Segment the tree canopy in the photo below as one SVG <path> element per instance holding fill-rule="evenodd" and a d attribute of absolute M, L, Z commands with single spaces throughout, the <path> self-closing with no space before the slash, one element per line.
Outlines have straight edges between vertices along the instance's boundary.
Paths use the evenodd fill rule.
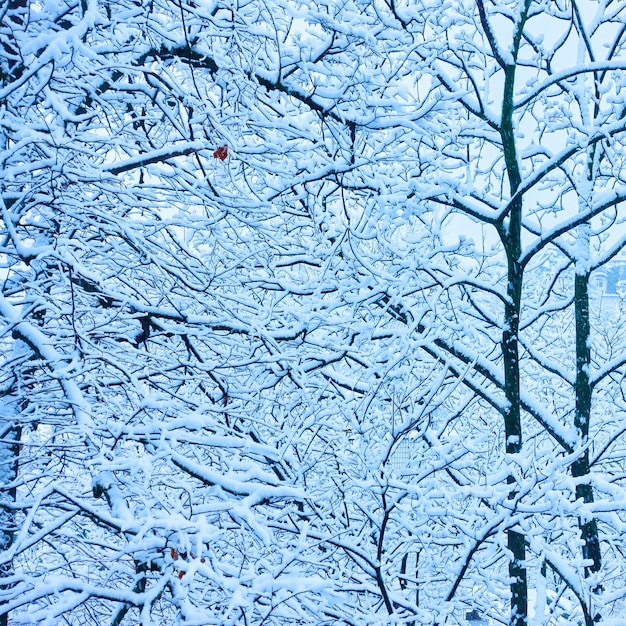
<path fill-rule="evenodd" d="M 376 625 L 463 624 L 472 619 L 513 626 L 622 623 L 626 602 L 625 391 L 624 145 L 626 126 L 626 5 L 608 0 L 401 0 L 243 1 L 154 0 L 2 0 L 0 29 L 0 286 L 0 624 Z"/>

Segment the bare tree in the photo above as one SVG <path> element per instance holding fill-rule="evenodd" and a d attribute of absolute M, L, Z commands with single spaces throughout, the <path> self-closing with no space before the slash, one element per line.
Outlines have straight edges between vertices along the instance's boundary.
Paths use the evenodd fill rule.
<path fill-rule="evenodd" d="M 621 520 L 623 351 L 615 332 L 622 322 L 594 314 L 593 278 L 611 269 L 623 247 L 622 134 L 623 7 L 534 2 L 418 3 L 331 2 L 205 3 L 115 2 L 7 4 L 2 30 L 2 243 L 3 395 L 2 608 L 7 622 L 143 624 L 182 622 L 260 624 L 450 623 L 479 612 L 510 624 L 527 626 L 530 605 L 546 624 L 602 621 L 623 610 Z"/>

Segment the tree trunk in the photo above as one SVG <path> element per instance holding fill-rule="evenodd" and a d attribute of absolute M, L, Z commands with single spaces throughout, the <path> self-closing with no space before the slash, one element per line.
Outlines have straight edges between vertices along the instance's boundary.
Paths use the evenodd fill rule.
<path fill-rule="evenodd" d="M 509 258 L 508 279 L 508 297 L 509 301 L 505 307 L 504 326 L 502 337 L 502 348 L 505 378 L 505 390 L 507 406 L 504 416 L 506 441 L 505 446 L 506 454 L 519 454 L 522 450 L 521 410 L 518 336 L 519 330 L 519 316 L 523 273 L 517 259 L 519 259 L 519 238 L 510 242 L 507 252 Z M 526 554 L 524 534 L 511 527 L 507 532 L 507 545 L 512 555 L 509 565 L 511 600 L 511 613 L 510 622 L 511 626 L 527 626 L 527 575 L 525 563 Z M 507 479 L 510 489 L 508 496 L 509 500 L 514 500 L 517 494 L 516 481 L 513 475 L 509 475 Z"/>
<path fill-rule="evenodd" d="M 589 451 L 587 447 L 591 415 L 591 399 L 592 393 L 589 377 L 589 369 L 591 364 L 590 351 L 589 287 L 589 270 L 582 273 L 575 273 L 575 301 L 576 357 L 575 406 L 575 425 L 580 437 L 580 445 L 585 448 L 582 454 L 570 467 L 573 478 L 588 476 L 590 470 Z M 595 518 L 587 519 L 579 516 L 578 523 L 581 534 L 583 559 L 592 565 L 585 565 L 584 570 L 586 579 L 592 572 L 600 571 L 601 566 L 601 553 L 597 522 Z M 593 486 L 587 482 L 581 482 L 576 485 L 575 492 L 577 501 L 581 499 L 585 505 L 594 502 Z M 592 626 L 598 620 L 592 616 L 592 611 L 585 611 L 586 626 Z"/>
<path fill-rule="evenodd" d="M 509 211 L 500 228 L 500 234 L 507 257 L 507 301 L 505 305 L 502 338 L 502 349 L 507 406 L 504 413 L 505 433 L 505 450 L 507 455 L 521 453 L 522 446 L 519 352 L 519 328 L 523 275 L 523 269 L 520 262 L 521 248 L 522 197 L 512 200 Z M 511 554 L 509 565 L 511 600 L 510 626 L 526 626 L 528 613 L 527 602 L 528 593 L 527 582 L 525 538 L 523 534 L 514 528 L 508 528 L 507 544 Z M 514 198 L 521 183 L 521 174 L 518 163 L 513 122 L 513 109 L 515 74 L 515 65 L 508 65 L 505 70 L 505 80 L 502 109 L 501 135 L 506 166 L 509 179 L 511 197 Z M 513 501 L 517 494 L 514 475 L 508 475 L 507 482 L 510 486 L 508 498 Z M 521 37 L 525 15 L 521 18 L 518 33 Z"/>
<path fill-rule="evenodd" d="M 591 414 L 591 388 L 589 379 L 590 355 L 589 341 L 590 337 L 589 304 L 588 288 L 589 272 L 575 275 L 575 308 L 576 330 L 576 376 L 575 389 L 576 393 L 575 426 L 581 438 L 581 445 L 585 446 L 588 440 Z M 601 566 L 601 553 L 596 520 L 592 519 L 586 522 L 579 518 L 580 527 L 584 543 L 583 548 L 583 556 L 585 560 L 592 560 L 592 565 L 584 568 L 586 577 L 591 572 L 599 571 Z M 589 452 L 586 448 L 583 454 L 571 465 L 572 477 L 581 477 L 589 474 Z M 584 503 L 593 503 L 594 498 L 592 485 L 580 483 L 576 487 L 576 499 L 582 498 Z"/>

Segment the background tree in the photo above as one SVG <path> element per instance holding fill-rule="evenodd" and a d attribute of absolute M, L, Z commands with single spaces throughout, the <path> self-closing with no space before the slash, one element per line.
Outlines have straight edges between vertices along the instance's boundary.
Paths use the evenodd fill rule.
<path fill-rule="evenodd" d="M 611 191 L 590 201 L 588 193 L 601 174 L 592 163 L 620 159 L 623 110 L 614 107 L 612 70 L 620 65 L 623 30 L 610 26 L 615 15 L 603 5 L 594 15 L 588 6 L 529 3 L 520 6 L 478 3 L 476 10 L 455 16 L 453 27 L 444 21 L 439 32 L 451 43 L 434 65 L 440 89 L 449 92 L 463 84 L 468 93 L 460 98 L 464 110 L 451 119 L 456 126 L 441 134 L 431 153 L 421 160 L 456 178 L 452 193 L 447 179 L 431 199 L 496 232 L 507 267 L 505 289 L 500 292 L 502 316 L 498 319 L 478 294 L 470 296 L 477 305 L 476 316 L 501 329 L 502 374 L 492 382 L 500 381 L 507 403 L 501 406 L 507 455 L 522 451 L 522 433 L 528 429 L 531 439 L 538 437 L 536 429 L 523 426 L 522 411 L 535 418 L 567 454 L 573 454 L 572 474 L 578 479 L 575 498 L 593 504 L 593 488 L 586 483 L 592 386 L 589 373 L 591 336 L 588 308 L 589 271 L 617 253 L 623 245 L 619 239 L 606 246 L 605 215 L 619 216 L 624 193 L 618 180 L 607 184 Z M 587 625 L 599 619 L 591 590 L 597 591 L 601 561 L 597 522 L 588 510 L 579 516 L 583 561 L 576 572 L 565 572 L 559 555 L 547 560 L 578 600 Z M 529 540 L 521 530 L 531 533 L 534 520 L 509 527 L 512 624 L 527 622 L 527 573 Z M 554 320 L 565 321 L 553 310 L 560 299 L 563 309 L 574 303 L 577 361 L 571 374 L 543 352 L 547 330 Z M 553 389 L 571 385 L 575 399 L 574 419 L 575 437 L 567 434 L 566 419 L 555 424 L 553 411 L 545 411 L 531 390 L 539 371 L 551 376 Z M 524 294 L 524 282 L 533 284 L 529 265 L 538 254 L 543 254 L 533 272 L 545 273 L 548 263 L 556 262 L 552 289 L 571 261 L 576 261 L 575 286 L 564 299 L 545 290 L 539 303 Z M 600 226 L 593 242 L 600 252 L 595 265 L 589 265 L 589 246 L 593 220 Z M 518 496 L 531 486 L 510 475 L 507 481 L 516 485 L 509 497 L 521 505 Z M 565 254 L 565 262 L 556 255 L 544 256 L 543 252 L 554 246 Z M 578 212 L 576 197 L 584 187 L 586 199 Z M 568 64 L 568 51 L 578 49 L 574 66 Z M 608 157 L 606 137 L 612 138 Z M 606 50 L 601 50 L 608 38 L 611 42 Z M 582 571 L 589 580 L 581 584 Z M 542 330 L 533 332 L 535 323 Z"/>

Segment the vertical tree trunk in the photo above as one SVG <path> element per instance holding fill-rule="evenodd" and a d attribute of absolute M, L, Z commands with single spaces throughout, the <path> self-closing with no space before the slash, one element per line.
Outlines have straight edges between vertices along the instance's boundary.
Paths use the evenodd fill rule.
<path fill-rule="evenodd" d="M 589 379 L 590 357 L 590 329 L 588 288 L 589 284 L 589 272 L 587 268 L 583 273 L 575 273 L 575 307 L 576 353 L 575 410 L 575 425 L 580 437 L 580 445 L 585 448 L 582 454 L 570 467 L 573 478 L 588 476 L 590 470 L 589 451 L 587 447 L 591 415 L 591 403 L 592 391 Z M 581 533 L 583 559 L 591 564 L 584 567 L 585 577 L 601 569 L 601 553 L 597 522 L 595 518 L 587 519 L 579 517 L 578 522 Z M 576 499 L 588 504 L 594 502 L 593 486 L 588 482 L 581 482 L 576 485 L 575 491 Z M 593 612 L 589 606 L 585 613 L 585 625 L 592 626 L 598 620 L 593 616 Z"/>
<path fill-rule="evenodd" d="M 511 198 L 508 212 L 502 216 L 499 226 L 499 233 L 507 258 L 507 300 L 504 310 L 502 341 L 505 393 L 507 404 L 504 414 L 505 434 L 505 451 L 507 455 L 518 454 L 522 451 L 522 442 L 519 353 L 519 330 L 523 276 L 523 268 L 520 262 L 521 252 L 521 232 L 523 203 L 522 196 L 516 197 L 521 184 L 521 174 L 518 158 L 513 116 L 517 57 L 530 6 L 532 0 L 525 0 L 516 25 L 508 59 L 500 53 L 481 0 L 478 5 L 482 21 L 495 56 L 504 71 L 504 80 L 500 129 L 502 148 L 509 183 Z M 528 597 L 525 536 L 515 526 L 507 530 L 507 546 L 511 553 L 509 568 L 511 603 L 510 626 L 528 626 Z M 511 473 L 507 478 L 509 489 L 508 500 L 514 500 L 517 494 L 515 478 Z"/>
<path fill-rule="evenodd" d="M 590 246 L 589 237 L 590 225 L 586 223 L 579 227 L 579 250 L 583 251 L 576 260 L 574 286 L 575 335 L 576 349 L 575 408 L 574 424 L 580 439 L 580 444 L 584 449 L 583 453 L 571 466 L 572 477 L 577 478 L 589 476 L 590 464 L 588 444 L 591 416 L 592 389 L 589 376 L 591 365 L 591 330 L 589 303 L 589 285 L 590 271 L 589 262 Z M 579 516 L 578 523 L 581 534 L 583 560 L 592 564 L 584 567 L 585 578 L 601 569 L 601 550 L 597 522 L 595 518 L 587 519 Z M 587 201 L 593 187 L 594 173 L 594 164 L 597 157 L 597 145 L 593 145 L 588 154 L 585 193 Z M 581 481 L 575 487 L 575 497 L 586 505 L 594 502 L 593 487 L 588 481 Z M 585 612 L 586 626 L 592 626 L 600 617 L 594 616 L 591 605 Z M 597 102 L 595 108 L 595 116 L 599 113 Z"/>
<path fill-rule="evenodd" d="M 590 355 L 589 341 L 590 337 L 589 302 L 588 290 L 589 272 L 575 275 L 575 308 L 576 330 L 576 393 L 575 426 L 581 437 L 581 445 L 585 446 L 588 440 L 591 414 L 591 388 L 589 379 Z M 586 522 L 581 519 L 580 525 L 583 541 L 583 559 L 592 561 L 592 565 L 585 567 L 585 575 L 599 570 L 601 566 L 601 553 L 596 520 L 592 519 Z M 572 465 L 571 471 L 574 477 L 581 477 L 589 474 L 589 452 L 586 448 L 583 453 Z M 585 504 L 594 502 L 593 487 L 587 483 L 581 483 L 576 486 L 576 497 L 582 499 Z"/>
<path fill-rule="evenodd" d="M 515 227 L 510 234 L 507 242 L 508 270 L 508 301 L 505 307 L 504 326 L 502 337 L 502 348 L 504 367 L 507 407 L 504 416 L 506 441 L 505 446 L 506 454 L 519 454 L 522 450 L 522 442 L 518 332 L 523 273 L 519 263 L 520 249 L 519 228 Z M 510 622 L 511 626 L 527 626 L 527 575 L 525 563 L 526 554 L 524 534 L 511 527 L 508 531 L 507 545 L 512 555 L 509 565 L 511 600 L 511 613 Z M 506 482 L 510 485 L 509 500 L 514 500 L 517 494 L 516 483 L 514 475 L 509 475 Z"/>
<path fill-rule="evenodd" d="M 512 200 L 509 213 L 500 227 L 500 234 L 507 257 L 507 301 L 505 305 L 502 338 L 502 349 L 507 406 L 504 415 L 506 441 L 505 446 L 506 454 L 519 454 L 522 450 L 522 441 L 519 354 L 519 328 L 523 275 L 523 269 L 520 262 L 521 248 L 522 197 L 514 199 L 522 181 L 518 162 L 513 123 L 513 104 L 515 77 L 515 65 L 508 65 L 505 69 L 505 80 L 502 110 L 501 135 Z M 528 609 L 527 604 L 528 595 L 527 584 L 525 537 L 519 530 L 511 527 L 508 531 L 507 544 L 512 556 L 509 565 L 511 600 L 510 626 L 527 626 Z M 509 500 L 513 500 L 517 494 L 514 477 L 510 474 L 506 480 L 510 486 Z M 516 46 L 518 46 L 525 19 L 525 13 L 520 22 Z"/>

